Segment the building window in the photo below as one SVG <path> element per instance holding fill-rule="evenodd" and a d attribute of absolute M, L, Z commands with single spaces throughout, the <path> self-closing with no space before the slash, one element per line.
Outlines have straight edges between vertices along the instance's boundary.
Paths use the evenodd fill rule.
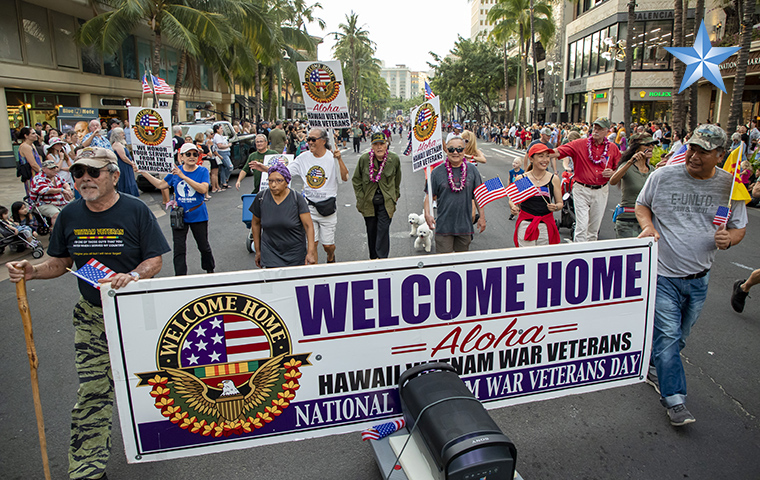
<path fill-rule="evenodd" d="M 0 17 L 0 58 L 19 62 L 23 61 L 17 17 L 16 4 L 14 0 L 0 0 L 0 8 L 6 13 Z"/>
<path fill-rule="evenodd" d="M 137 56 L 135 44 L 135 36 L 128 36 L 122 45 L 122 52 L 123 62 L 122 66 L 123 70 L 123 77 L 130 79 L 138 79 L 137 68 Z"/>
<path fill-rule="evenodd" d="M 53 67 L 53 60 L 48 19 L 46 9 L 26 3 L 22 3 L 22 22 L 24 33 L 24 40 L 26 47 L 26 55 L 28 63 L 36 65 L 49 66 Z"/>
<path fill-rule="evenodd" d="M 645 43 L 642 68 L 645 70 L 664 70 L 670 68 L 670 56 L 664 47 L 670 47 L 672 42 L 672 35 L 673 21 L 652 21 L 647 23 L 646 27 Z"/>
<path fill-rule="evenodd" d="M 575 63 L 576 47 L 576 42 L 570 44 L 569 49 L 568 57 L 567 78 L 569 80 L 574 78 Z"/>
<path fill-rule="evenodd" d="M 60 67 L 79 68 L 79 57 L 77 47 L 74 40 L 74 33 L 76 29 L 76 21 L 74 17 L 62 14 L 56 12 L 53 16 L 53 21 L 54 35 L 57 65 Z"/>
<path fill-rule="evenodd" d="M 591 37 L 591 49 L 590 70 L 590 74 L 594 75 L 594 74 L 598 73 L 599 48 L 600 36 L 600 32 L 595 32 Z"/>

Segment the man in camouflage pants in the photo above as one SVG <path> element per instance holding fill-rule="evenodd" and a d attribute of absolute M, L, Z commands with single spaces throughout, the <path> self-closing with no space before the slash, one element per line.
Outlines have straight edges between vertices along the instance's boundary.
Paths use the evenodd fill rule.
<path fill-rule="evenodd" d="M 51 235 L 48 253 L 51 258 L 43 263 L 32 266 L 27 260 L 6 263 L 11 281 L 55 278 L 63 274 L 75 263 L 80 270 L 92 260 L 116 273 L 100 283 L 111 282 L 111 288 L 117 289 L 141 278 L 150 278 L 160 271 L 162 264 L 161 255 L 171 251 L 153 214 L 143 202 L 131 196 L 121 196 L 116 189 L 119 173 L 116 155 L 111 151 L 98 147 L 87 147 L 79 152 L 70 172 L 82 197 L 66 206 L 61 212 Z M 113 402 L 113 383 L 99 290 L 80 279 L 79 286 L 81 296 L 74 310 L 76 365 L 79 381 L 76 404 L 72 412 L 71 439 L 69 454 L 69 478 L 74 479 L 106 479 L 105 470 L 110 451 Z M 107 243 L 102 243 L 102 236 L 108 236 Z"/>

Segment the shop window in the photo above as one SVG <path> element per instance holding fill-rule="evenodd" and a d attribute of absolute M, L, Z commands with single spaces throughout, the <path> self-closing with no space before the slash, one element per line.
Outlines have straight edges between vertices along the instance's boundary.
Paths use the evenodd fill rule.
<path fill-rule="evenodd" d="M 176 83 L 178 66 L 178 59 L 179 55 L 177 51 L 167 48 L 165 51 L 165 71 L 163 67 L 162 70 L 163 75 L 161 77 L 165 79 L 168 84 L 173 87 Z"/>
<path fill-rule="evenodd" d="M 653 21 L 651 22 L 646 22 L 645 47 L 644 51 L 642 68 L 645 70 L 663 70 L 669 68 L 669 55 L 665 48 L 671 46 L 673 21 Z"/>
<path fill-rule="evenodd" d="M 586 36 L 583 40 L 583 46 L 582 67 L 581 76 L 587 76 L 589 72 L 589 66 L 591 54 L 591 38 Z"/>
<path fill-rule="evenodd" d="M 632 69 L 639 70 L 642 68 L 642 58 L 644 50 L 645 31 L 644 26 L 645 22 L 634 22 L 632 40 L 633 48 Z"/>
<path fill-rule="evenodd" d="M 572 42 L 569 47 L 568 60 L 567 75 L 567 79 L 569 80 L 574 78 L 575 65 L 576 49 L 576 42 Z"/>
<path fill-rule="evenodd" d="M 77 47 L 74 38 L 74 33 L 77 27 L 75 18 L 71 16 L 56 12 L 53 16 L 53 28 L 56 53 L 56 59 L 58 67 L 79 68 L 79 57 Z"/>
<path fill-rule="evenodd" d="M 0 7 L 5 14 L 0 17 L 0 59 L 16 61 L 21 62 L 23 59 L 18 24 L 16 5 L 15 0 L 0 0 Z"/>
<path fill-rule="evenodd" d="M 81 48 L 82 68 L 83 72 L 101 75 L 101 70 L 102 58 L 100 54 L 94 46 L 84 46 Z"/>
<path fill-rule="evenodd" d="M 133 79 L 138 79 L 137 68 L 137 55 L 134 36 L 128 36 L 122 44 L 122 56 L 123 60 L 122 65 L 124 78 Z"/>
<path fill-rule="evenodd" d="M 112 54 L 106 54 L 103 59 L 104 71 L 105 75 L 115 77 L 122 77 L 121 66 L 121 53 L 119 48 Z"/>
<path fill-rule="evenodd" d="M 581 77 L 581 71 L 583 60 L 583 51 L 582 47 L 584 42 L 580 39 L 576 44 L 576 60 L 574 78 L 578 78 Z"/>
<path fill-rule="evenodd" d="M 53 59 L 47 10 L 32 4 L 22 3 L 22 22 L 24 33 L 24 40 L 26 47 L 26 54 L 28 63 L 36 65 L 49 66 L 53 66 Z"/>
<path fill-rule="evenodd" d="M 591 40 L 591 51 L 590 68 L 590 72 L 592 75 L 596 74 L 598 70 L 599 48 L 600 36 L 600 32 L 597 32 L 592 35 Z"/>
<path fill-rule="evenodd" d="M 138 73 L 139 71 L 138 79 L 142 79 L 145 75 L 145 69 L 146 65 L 151 66 L 152 60 L 152 46 L 150 42 L 146 40 L 138 38 L 137 41 L 137 55 Z"/>

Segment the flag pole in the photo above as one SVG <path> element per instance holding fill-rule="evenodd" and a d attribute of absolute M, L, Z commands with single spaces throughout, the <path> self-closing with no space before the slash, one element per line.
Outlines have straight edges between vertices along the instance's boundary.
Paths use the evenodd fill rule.
<path fill-rule="evenodd" d="M 16 285 L 16 291 L 18 306 L 22 319 L 30 367 L 32 391 L 38 430 L 43 467 L 46 480 L 51 480 L 43 415 L 39 389 L 38 372 L 37 373 L 39 363 L 34 342 L 31 316 L 28 304 L 25 280 L 22 278 Z"/>
<path fill-rule="evenodd" d="M 431 168 L 429 164 L 425 168 L 426 170 L 428 198 L 428 205 L 431 216 L 435 219 L 435 215 L 433 209 L 433 201 L 432 199 L 433 195 L 431 179 Z"/>

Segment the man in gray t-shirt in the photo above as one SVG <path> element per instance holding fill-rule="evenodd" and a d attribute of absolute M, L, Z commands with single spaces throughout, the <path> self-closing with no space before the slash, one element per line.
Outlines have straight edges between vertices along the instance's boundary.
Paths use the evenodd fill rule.
<path fill-rule="evenodd" d="M 658 243 L 658 272 L 652 353 L 651 359 L 656 371 L 651 368 L 646 382 L 653 385 L 661 395 L 661 403 L 665 406 L 672 425 L 681 426 L 695 422 L 694 418 L 685 406 L 686 394 L 686 381 L 680 354 L 692 327 L 698 318 L 706 298 L 710 269 L 718 250 L 725 250 L 743 240 L 748 215 L 743 201 L 732 202 L 732 211 L 725 225 L 718 226 L 713 223 L 719 206 L 727 206 L 733 180 L 732 175 L 715 167 L 724 156 L 727 137 L 722 129 L 714 125 L 703 125 L 696 130 L 690 140 L 685 164 L 661 168 L 651 174 L 637 198 L 636 216 L 642 229 L 640 237 L 653 237 Z"/>

